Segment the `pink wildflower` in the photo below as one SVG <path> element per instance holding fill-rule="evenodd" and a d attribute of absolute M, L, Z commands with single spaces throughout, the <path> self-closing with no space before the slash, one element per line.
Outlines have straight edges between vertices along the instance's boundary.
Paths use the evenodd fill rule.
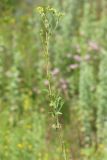
<path fill-rule="evenodd" d="M 74 69 L 78 68 L 78 64 L 72 64 L 69 66 L 69 69 L 75 70 Z"/>
<path fill-rule="evenodd" d="M 52 70 L 52 75 L 55 76 L 59 74 L 59 70 L 60 69 L 56 68 Z"/>
<path fill-rule="evenodd" d="M 81 60 L 81 56 L 79 55 L 75 55 L 74 57 L 74 61 L 75 60 L 78 62 L 82 61 Z"/>
<path fill-rule="evenodd" d="M 91 58 L 89 54 L 85 54 L 87 55 L 84 57 L 84 60 L 88 61 L 89 59 L 90 61 L 90 57 Z"/>
<path fill-rule="evenodd" d="M 97 43 L 93 41 L 89 41 L 88 44 L 90 49 L 98 51 L 99 49 L 99 47 Z"/>
<path fill-rule="evenodd" d="M 49 85 L 49 81 L 47 80 L 44 81 L 45 86 L 48 86 Z"/>

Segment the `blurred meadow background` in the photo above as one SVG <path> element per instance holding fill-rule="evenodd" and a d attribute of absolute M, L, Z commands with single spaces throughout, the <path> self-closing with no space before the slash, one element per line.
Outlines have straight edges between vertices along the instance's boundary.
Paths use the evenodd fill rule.
<path fill-rule="evenodd" d="M 60 117 L 60 122 L 62 125 L 61 134 L 63 134 L 67 156 L 67 160 L 107 160 L 107 0 L 57 0 L 53 1 L 51 0 L 45 1 L 41 0 L 0 0 L 0 160 L 62 160 L 62 148 L 59 140 L 58 135 L 52 126 L 53 122 L 50 112 L 47 93 L 45 91 L 48 85 L 48 81 L 46 77 L 45 63 L 43 53 L 40 35 L 40 18 L 35 11 L 35 8 L 42 5 L 51 6 L 60 11 L 65 13 L 51 39 L 49 50 L 51 65 L 52 85 L 56 87 L 63 98 L 64 104 L 61 112 L 63 113 Z"/>

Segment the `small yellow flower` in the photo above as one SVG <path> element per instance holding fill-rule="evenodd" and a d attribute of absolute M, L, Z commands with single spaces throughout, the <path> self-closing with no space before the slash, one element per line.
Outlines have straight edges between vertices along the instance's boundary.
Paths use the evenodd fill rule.
<path fill-rule="evenodd" d="M 44 11 L 43 7 L 40 7 L 40 6 L 36 8 L 36 11 L 41 14 L 41 13 L 45 12 Z"/>
<path fill-rule="evenodd" d="M 32 125 L 29 125 L 29 124 L 25 126 L 25 128 L 30 129 L 32 128 Z"/>
<path fill-rule="evenodd" d="M 56 9 L 49 7 L 48 10 L 54 13 L 57 13 Z"/>
<path fill-rule="evenodd" d="M 24 144 L 23 143 L 19 143 L 18 145 L 17 143 L 17 147 L 20 149 L 23 149 L 24 148 Z"/>
<path fill-rule="evenodd" d="M 80 151 L 81 156 L 84 156 L 85 155 L 83 150 Z"/>
<path fill-rule="evenodd" d="M 48 160 L 49 158 L 49 156 L 47 152 L 44 156 L 44 160 Z"/>
<path fill-rule="evenodd" d="M 99 149 L 104 149 L 104 144 L 99 144 Z"/>
<path fill-rule="evenodd" d="M 16 22 L 14 18 L 11 18 L 10 21 L 11 24 L 15 24 L 15 22 Z"/>
<path fill-rule="evenodd" d="M 33 147 L 32 144 L 29 144 L 28 147 L 29 150 L 32 150 Z"/>
<path fill-rule="evenodd" d="M 32 104 L 31 98 L 27 95 L 26 94 L 23 98 L 23 107 L 25 111 L 27 111 L 31 108 Z"/>

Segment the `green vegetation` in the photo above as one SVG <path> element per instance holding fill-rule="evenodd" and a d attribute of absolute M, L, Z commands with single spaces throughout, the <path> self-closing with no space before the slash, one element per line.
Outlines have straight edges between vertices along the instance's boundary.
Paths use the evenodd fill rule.
<path fill-rule="evenodd" d="M 107 160 L 107 85 L 107 38 L 106 34 L 107 28 L 107 4 L 106 0 L 96 0 L 92 1 L 82 0 L 62 0 L 54 1 L 50 0 L 46 1 L 22 0 L 1 0 L 0 3 L 0 82 L 0 160 Z"/>

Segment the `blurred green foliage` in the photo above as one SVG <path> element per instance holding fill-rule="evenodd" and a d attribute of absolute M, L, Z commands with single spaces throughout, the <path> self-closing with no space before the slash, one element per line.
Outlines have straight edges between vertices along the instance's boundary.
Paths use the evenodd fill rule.
<path fill-rule="evenodd" d="M 46 91 L 48 83 L 46 76 L 46 72 L 44 58 L 40 36 L 40 20 L 35 10 L 36 7 L 42 4 L 49 5 L 65 13 L 65 14 L 51 39 L 49 51 L 51 63 L 50 67 L 52 76 L 52 85 L 57 88 L 64 100 L 64 105 L 61 111 L 63 114 L 60 119 L 63 127 L 62 132 L 66 146 L 66 151 L 68 155 L 68 159 L 79 160 L 107 160 L 107 154 L 107 96 L 107 46 L 106 42 L 107 38 L 106 34 L 107 28 L 107 0 L 70 0 L 62 1 L 64 0 L 53 1 L 49 0 L 42 3 L 42 1 L 26 0 L 22 1 L 10 0 L 1 0 L 0 3 L 0 79 L 0 160 L 17 160 L 21 159 L 26 160 L 61 160 L 61 147 L 58 141 L 58 135 L 52 128 L 53 121 L 50 115 L 50 111 L 48 103 L 49 100 Z"/>

